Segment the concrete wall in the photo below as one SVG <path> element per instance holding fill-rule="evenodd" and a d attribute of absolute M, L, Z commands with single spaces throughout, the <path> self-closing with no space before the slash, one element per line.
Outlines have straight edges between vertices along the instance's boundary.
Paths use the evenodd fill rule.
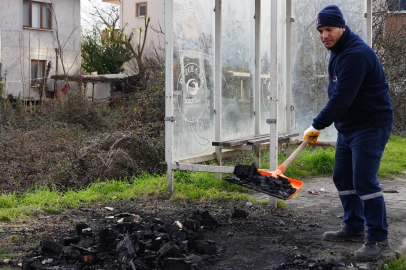
<path fill-rule="evenodd" d="M 23 0 L 0 0 L 0 61 L 3 65 L 2 69 L 6 71 L 7 75 L 6 77 L 7 81 L 4 91 L 6 95 L 11 94 L 14 96 L 20 95 L 25 98 L 38 98 L 39 96 L 29 84 L 31 60 L 42 60 L 51 61 L 53 67 L 50 72 L 50 76 L 55 74 L 55 70 L 56 57 L 55 48 L 58 48 L 57 41 L 57 35 L 62 45 L 64 43 L 63 56 L 65 69 L 68 74 L 72 75 L 80 71 L 81 59 L 80 53 L 81 49 L 80 8 L 80 0 L 37 0 L 39 1 L 53 4 L 55 15 L 52 20 L 52 30 L 40 30 L 23 28 Z M 58 58 L 58 63 L 59 74 L 63 74 L 62 60 Z M 52 81 L 48 80 L 49 87 L 52 91 L 54 85 Z M 59 82 L 58 91 L 61 85 Z"/>
<path fill-rule="evenodd" d="M 91 99 L 92 101 L 92 94 L 93 96 L 93 101 L 96 102 L 107 102 L 109 98 L 110 96 L 111 98 L 111 84 L 109 83 L 96 83 L 94 86 L 94 93 L 93 90 L 93 84 L 89 83 L 88 83 L 86 87 L 86 95 L 90 101 Z"/>

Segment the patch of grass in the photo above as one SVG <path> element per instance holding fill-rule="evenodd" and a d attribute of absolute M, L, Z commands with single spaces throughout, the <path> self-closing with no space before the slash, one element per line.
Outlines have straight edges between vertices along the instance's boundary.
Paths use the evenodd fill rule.
<path fill-rule="evenodd" d="M 19 235 L 12 235 L 8 237 L 3 240 L 5 244 L 6 243 L 15 243 L 22 242 L 24 239 L 24 237 Z"/>
<path fill-rule="evenodd" d="M 45 232 L 37 232 L 36 234 L 35 232 L 35 237 L 38 238 L 43 238 L 45 236 Z M 33 246 L 31 247 L 34 248 L 36 247 L 36 245 L 32 243 Z"/>
<path fill-rule="evenodd" d="M 332 176 L 334 167 L 335 153 L 335 147 L 306 147 L 295 159 L 287 169 L 285 174 L 291 178 L 298 179 L 306 177 L 326 175 L 328 176 Z M 405 160 L 406 152 L 406 137 L 391 135 L 385 149 L 378 174 L 378 178 L 383 179 L 392 179 L 396 176 L 403 175 L 406 170 L 406 164 Z M 261 168 L 269 168 L 269 151 L 262 152 Z M 278 153 L 278 164 L 281 164 L 287 159 L 285 149 L 281 149 Z M 292 151 L 296 148 L 295 146 Z"/>
<path fill-rule="evenodd" d="M 298 179 L 316 175 L 332 175 L 334 166 L 334 159 L 335 147 L 329 147 L 327 148 L 323 147 L 305 147 L 302 151 L 293 161 L 289 167 L 288 165 L 285 175 L 289 177 L 294 179 Z M 269 169 L 269 151 L 261 151 L 261 168 L 265 169 Z M 278 152 L 278 164 L 281 165 L 287 158 L 286 152 L 285 148 L 281 148 Z M 292 147 L 292 152 L 298 147 L 296 146 Z"/>
<path fill-rule="evenodd" d="M 176 172 L 175 177 L 175 192 L 171 199 L 171 200 L 180 201 L 188 199 L 199 201 L 215 201 L 219 202 L 226 201 L 249 201 L 253 203 L 269 204 L 269 200 L 260 201 L 253 198 L 249 195 L 250 190 L 246 188 L 223 180 L 219 181 L 216 177 L 214 173 L 194 172 Z M 287 205 L 284 201 L 278 199 L 278 206 L 282 207 Z"/>
<path fill-rule="evenodd" d="M 278 199 L 277 200 L 277 208 L 286 209 L 287 207 L 286 202 L 284 200 Z"/>
<path fill-rule="evenodd" d="M 222 180 L 218 181 L 214 173 L 192 172 L 175 172 L 175 194 L 179 193 L 187 198 L 192 200 L 215 201 L 244 200 L 249 201 L 250 199 L 247 193 L 249 191 L 245 188 Z"/>
<path fill-rule="evenodd" d="M 11 194 L 2 194 L 0 197 L 0 209 L 5 208 L 10 208 L 15 206 L 16 202 L 16 196 L 15 192 Z"/>
<path fill-rule="evenodd" d="M 60 192 L 55 189 L 51 189 L 47 187 L 37 187 L 29 192 L 19 195 L 15 195 L 11 196 L 7 194 L 0 195 L 0 200 L 9 207 L 1 209 L 0 220 L 4 222 L 9 222 L 19 218 L 36 216 L 40 214 L 50 214 L 59 213 L 68 208 L 74 208 L 89 204 L 119 200 L 129 200 L 133 198 L 141 198 L 151 196 L 157 197 L 161 196 L 169 198 L 167 195 L 166 180 L 166 176 L 153 176 L 144 174 L 139 177 L 135 177 L 131 179 L 116 180 L 112 180 L 104 182 L 99 181 L 91 184 L 85 189 L 78 191 L 70 190 L 66 192 Z M 181 202 L 188 199 L 196 201 L 226 201 L 235 200 L 250 201 L 254 203 L 259 203 L 261 202 L 250 197 L 246 188 L 224 181 L 217 180 L 214 173 L 190 172 L 175 172 L 175 188 L 174 193 L 170 199 L 174 202 Z"/>
<path fill-rule="evenodd" d="M 169 198 L 166 188 L 166 176 L 150 175 L 145 173 L 137 177 L 106 181 L 97 181 L 91 184 L 84 189 L 77 191 L 69 190 L 65 192 L 58 191 L 54 188 L 44 187 L 35 187 L 28 192 L 20 195 L 4 193 L 0 195 L 0 221 L 9 222 L 19 218 L 36 216 L 40 214 L 48 214 L 59 213 L 65 209 L 79 207 L 83 205 L 118 200 L 126 200 L 151 196 L 158 198 Z M 216 178 L 215 173 L 195 172 L 175 172 L 174 183 L 174 192 L 171 198 L 171 202 L 182 203 L 189 199 L 195 201 L 205 201 L 222 202 L 235 200 L 240 201 L 249 201 L 266 205 L 267 201 L 259 201 L 249 196 L 249 189 Z M 334 148 L 307 147 L 299 155 L 285 173 L 289 177 L 298 179 L 312 175 L 331 175 L 333 171 L 334 159 Z M 406 138 L 392 135 L 387 146 L 379 173 L 381 177 L 388 177 L 402 174 L 406 167 L 404 160 L 406 153 Z M 280 164 L 286 159 L 286 155 L 281 151 L 278 155 Z M 262 161 L 265 165 L 267 161 L 269 166 L 269 155 L 264 154 Z M 282 208 L 286 207 L 284 200 L 278 200 L 278 207 Z M 248 162 L 252 157 L 246 154 L 243 159 Z"/>
<path fill-rule="evenodd" d="M 46 208 L 45 211 L 47 214 L 60 214 L 62 212 L 61 209 L 51 206 L 51 207 Z"/>
<path fill-rule="evenodd" d="M 378 177 L 381 178 L 393 179 L 394 176 L 399 175 L 404 175 L 406 168 L 406 163 L 405 159 L 406 155 L 406 137 L 392 135 L 389 140 L 386 146 L 382 159 L 380 168 L 378 173 Z"/>
<path fill-rule="evenodd" d="M 11 254 L 6 253 L 6 251 L 5 250 L 0 248 L 0 259 L 11 259 L 16 258 L 16 256 Z"/>
<path fill-rule="evenodd" d="M 381 269 L 395 270 L 402 270 L 406 269 L 406 261 L 403 255 L 401 254 L 400 254 L 397 259 L 388 263 L 387 266 L 382 267 Z"/>
<path fill-rule="evenodd" d="M 330 148 L 314 147 L 307 147 L 302 151 L 288 168 L 287 167 L 286 175 L 292 178 L 298 178 L 305 177 L 311 175 L 332 175 L 334 167 L 334 162 L 335 148 L 331 147 Z"/>

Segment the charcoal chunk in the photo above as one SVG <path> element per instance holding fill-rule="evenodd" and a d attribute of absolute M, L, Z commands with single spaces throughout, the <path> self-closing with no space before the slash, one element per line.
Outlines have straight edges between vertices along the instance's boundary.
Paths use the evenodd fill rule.
<path fill-rule="evenodd" d="M 43 240 L 41 243 L 42 250 L 46 252 L 50 252 L 58 254 L 62 251 L 63 247 L 62 245 L 52 240 Z"/>
<path fill-rule="evenodd" d="M 178 246 L 173 242 L 169 242 L 161 247 L 161 248 L 158 252 L 159 255 L 160 253 L 160 257 L 179 257 L 182 255 L 180 250 Z"/>

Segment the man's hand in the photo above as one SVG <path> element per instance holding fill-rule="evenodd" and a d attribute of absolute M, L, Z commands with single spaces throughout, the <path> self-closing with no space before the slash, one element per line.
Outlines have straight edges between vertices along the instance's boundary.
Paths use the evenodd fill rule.
<path fill-rule="evenodd" d="M 315 138 L 310 141 L 310 144 L 316 144 L 319 134 L 320 136 L 320 131 L 316 129 L 312 126 L 311 126 L 305 131 L 304 132 L 304 136 L 303 140 L 305 140 L 310 137 L 314 137 Z"/>

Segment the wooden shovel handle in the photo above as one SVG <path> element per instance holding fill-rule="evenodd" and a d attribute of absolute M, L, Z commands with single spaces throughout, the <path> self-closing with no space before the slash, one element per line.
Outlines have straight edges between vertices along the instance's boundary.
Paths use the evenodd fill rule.
<path fill-rule="evenodd" d="M 297 149 L 289 156 L 281 166 L 284 166 L 286 168 L 291 164 L 296 157 L 306 146 L 314 137 L 309 137 L 299 145 Z"/>

